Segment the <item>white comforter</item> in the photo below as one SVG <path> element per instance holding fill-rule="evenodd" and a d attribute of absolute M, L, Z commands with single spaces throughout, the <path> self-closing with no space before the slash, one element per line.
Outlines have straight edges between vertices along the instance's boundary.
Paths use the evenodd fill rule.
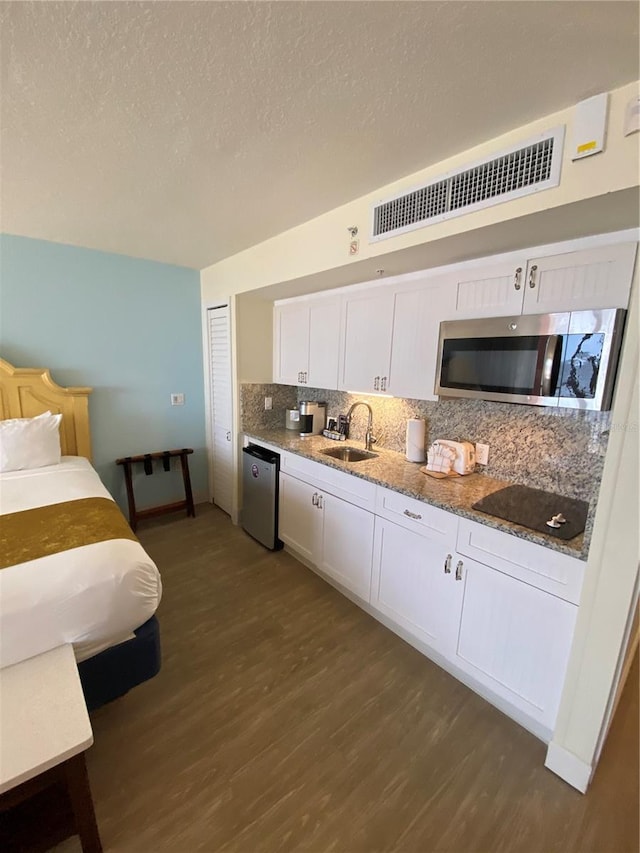
<path fill-rule="evenodd" d="M 161 583 L 158 569 L 138 542 L 126 540 L 112 540 L 83 546 L 0 570 L 0 667 L 7 666 L 66 643 L 72 643 L 79 662 L 131 636 L 133 631 L 153 615 L 161 599 Z M 85 497 L 111 497 L 88 461 L 80 457 L 63 457 L 59 465 L 0 474 L 0 515 Z"/>

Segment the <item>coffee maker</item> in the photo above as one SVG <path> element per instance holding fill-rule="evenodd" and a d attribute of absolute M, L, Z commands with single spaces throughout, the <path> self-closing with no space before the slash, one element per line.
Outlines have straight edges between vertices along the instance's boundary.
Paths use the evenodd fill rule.
<path fill-rule="evenodd" d="M 326 421 L 326 403 L 313 401 L 301 401 L 299 404 L 300 436 L 307 436 L 315 434 L 320 434 L 325 427 Z"/>

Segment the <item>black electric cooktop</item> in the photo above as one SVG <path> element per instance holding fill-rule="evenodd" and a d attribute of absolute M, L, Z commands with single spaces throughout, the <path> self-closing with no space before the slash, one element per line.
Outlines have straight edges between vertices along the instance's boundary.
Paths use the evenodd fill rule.
<path fill-rule="evenodd" d="M 587 502 L 520 485 L 512 485 L 489 495 L 474 504 L 472 508 L 482 512 L 564 540 L 570 540 L 582 532 L 585 528 L 589 506 Z M 560 513 L 567 521 L 556 528 L 549 526 L 545 523 Z"/>

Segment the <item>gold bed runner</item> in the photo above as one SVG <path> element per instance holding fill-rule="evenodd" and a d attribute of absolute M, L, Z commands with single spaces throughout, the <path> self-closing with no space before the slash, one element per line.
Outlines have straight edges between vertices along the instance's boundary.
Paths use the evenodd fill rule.
<path fill-rule="evenodd" d="M 116 503 L 108 499 L 97 497 L 68 501 L 0 516 L 0 569 L 85 545 L 113 539 L 126 539 L 138 541 Z"/>

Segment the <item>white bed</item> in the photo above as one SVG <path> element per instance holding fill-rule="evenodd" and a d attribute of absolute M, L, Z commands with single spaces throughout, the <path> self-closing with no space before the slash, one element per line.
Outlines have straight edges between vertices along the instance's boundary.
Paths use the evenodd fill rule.
<path fill-rule="evenodd" d="M 85 693 L 92 707 L 98 707 L 159 672 L 161 661 L 159 626 L 154 614 L 161 597 L 161 582 L 156 566 L 133 536 L 100 541 L 30 560 L 15 559 L 15 565 L 7 565 L 14 541 L 8 540 L 9 552 L 5 552 L 0 571 L 0 666 L 6 666 L 70 641 L 74 646 Z M 58 464 L 40 463 L 41 468 L 26 464 L 6 464 L 7 443 L 0 450 L 4 465 L 0 478 L 0 526 L 3 514 L 15 513 L 78 499 L 111 499 L 91 464 L 91 440 L 88 403 L 92 388 L 58 386 L 46 368 L 17 368 L 0 358 L 0 420 L 48 418 L 54 413 L 59 435 Z M 8 538 L 12 525 L 5 520 L 4 535 Z M 4 430 L 5 441 L 14 428 Z"/>
<path fill-rule="evenodd" d="M 91 544 L 36 559 L 0 570 L 0 667 L 7 666 L 65 643 L 73 644 L 79 662 L 133 636 L 132 632 L 153 615 L 161 598 L 161 580 L 156 566 L 136 540 L 116 539 Z M 0 515 L 87 497 L 111 498 L 87 459 L 77 456 L 63 456 L 60 464 L 29 470 L 0 473 Z"/>

